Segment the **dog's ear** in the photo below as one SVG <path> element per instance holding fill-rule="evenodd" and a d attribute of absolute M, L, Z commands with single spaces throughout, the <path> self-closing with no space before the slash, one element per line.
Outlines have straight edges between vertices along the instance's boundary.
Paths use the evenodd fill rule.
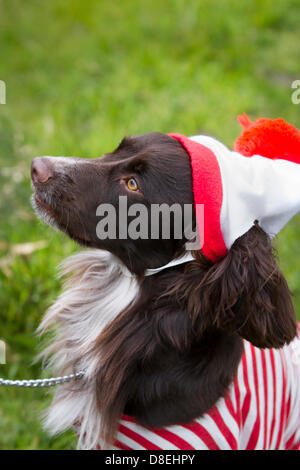
<path fill-rule="evenodd" d="M 296 317 L 289 289 L 286 281 L 277 264 L 275 253 L 268 235 L 257 225 L 257 224 L 236 241 L 225 258 L 215 265 L 206 260 L 198 254 L 198 270 L 201 266 L 200 283 L 197 279 L 197 268 L 196 263 L 191 263 L 189 275 L 190 288 L 186 292 L 190 297 L 186 297 L 189 303 L 189 310 L 196 328 L 203 331 L 212 324 L 231 333 L 239 335 L 249 341 L 254 345 L 262 348 L 281 347 L 292 340 L 297 334 L 297 326 Z"/>

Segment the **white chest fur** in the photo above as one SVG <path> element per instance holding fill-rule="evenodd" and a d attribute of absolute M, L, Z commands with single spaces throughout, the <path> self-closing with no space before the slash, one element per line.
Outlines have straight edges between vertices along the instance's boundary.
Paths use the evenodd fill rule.
<path fill-rule="evenodd" d="M 87 250 L 68 258 L 62 266 L 62 274 L 69 276 L 65 284 L 65 289 L 54 304 L 47 312 L 39 328 L 40 334 L 53 329 L 56 333 L 49 345 L 41 355 L 52 369 L 54 374 L 61 375 L 69 374 L 76 370 L 84 370 L 86 385 L 82 390 L 72 389 L 69 384 L 62 385 L 57 388 L 53 401 L 45 416 L 45 427 L 52 434 L 66 430 L 77 421 L 81 422 L 78 447 L 85 448 L 93 448 L 99 440 L 101 419 L 96 407 L 95 384 L 95 374 L 100 361 L 93 351 L 95 341 L 106 325 L 115 319 L 136 297 L 138 290 L 138 284 L 135 278 L 128 273 L 118 259 L 108 252 L 101 250 Z"/>

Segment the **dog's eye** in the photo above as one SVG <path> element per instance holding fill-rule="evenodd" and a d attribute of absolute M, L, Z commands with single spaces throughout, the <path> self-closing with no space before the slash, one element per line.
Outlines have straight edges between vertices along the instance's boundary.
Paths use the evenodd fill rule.
<path fill-rule="evenodd" d="M 139 189 L 138 186 L 138 185 L 135 179 L 133 178 L 131 178 L 127 180 L 127 186 L 129 190 L 133 191 L 137 191 Z"/>

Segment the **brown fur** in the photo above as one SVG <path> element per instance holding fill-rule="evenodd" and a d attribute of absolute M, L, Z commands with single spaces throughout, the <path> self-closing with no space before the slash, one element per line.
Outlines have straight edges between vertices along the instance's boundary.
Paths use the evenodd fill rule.
<path fill-rule="evenodd" d="M 225 394 L 235 375 L 243 352 L 242 337 L 262 348 L 278 348 L 291 341 L 296 335 L 296 318 L 288 286 L 278 266 L 269 236 L 257 224 L 236 241 L 225 258 L 214 265 L 199 252 L 194 252 L 195 261 L 167 269 L 151 277 L 144 277 L 145 269 L 163 265 L 183 252 L 186 240 L 97 240 L 95 227 L 97 223 L 95 209 L 102 201 L 117 204 L 119 195 L 128 194 L 129 203 L 141 202 L 148 206 L 153 203 L 189 203 L 193 201 L 191 170 L 189 157 L 177 141 L 163 134 L 153 133 L 148 135 L 125 139 L 114 152 L 96 160 L 76 160 L 70 165 L 50 159 L 43 161 L 43 171 L 47 170 L 51 178 L 47 181 L 39 181 L 37 162 L 33 170 L 37 209 L 41 214 L 49 205 L 48 216 L 55 220 L 55 224 L 80 243 L 112 253 L 131 272 L 139 286 L 137 297 L 118 315 L 90 335 L 94 339 L 90 345 L 85 345 L 83 357 L 94 365 L 88 375 L 88 388 L 92 411 L 96 405 L 101 421 L 101 432 L 107 442 L 112 442 L 122 413 L 132 414 L 141 424 L 157 427 L 189 422 L 205 413 Z M 72 308 L 76 310 L 78 319 L 84 315 L 84 300 L 80 299 L 80 308 L 78 312 L 78 300 L 73 307 L 69 296 L 65 295 L 69 302 L 55 305 L 44 323 L 51 326 L 56 320 L 63 329 L 69 324 L 73 333 L 76 325 L 72 319 Z M 72 363 L 68 341 L 62 333 L 50 351 L 60 358 L 62 369 L 66 357 Z M 127 194 L 123 179 L 133 176 L 139 181 L 141 192 Z M 70 394 L 66 388 L 60 393 L 65 401 Z M 91 267 L 91 284 L 93 291 L 96 280 Z M 58 407 L 53 419 L 62 411 Z M 89 278 L 85 275 L 85 283 L 89 284 Z"/>
<path fill-rule="evenodd" d="M 217 265 L 213 264 L 200 253 L 195 253 L 196 261 L 150 279 L 144 279 L 138 300 L 109 325 L 98 338 L 95 353 L 100 357 L 97 385 L 97 398 L 107 440 L 112 441 L 120 417 L 124 410 L 137 417 L 140 422 L 146 425 L 157 427 L 190 421 L 210 409 L 219 397 L 223 396 L 233 378 L 242 354 L 242 337 L 259 347 L 280 347 L 289 342 L 295 337 L 297 329 L 294 310 L 288 286 L 276 263 L 275 255 L 269 238 L 257 224 L 244 236 L 237 240 L 226 258 Z"/>

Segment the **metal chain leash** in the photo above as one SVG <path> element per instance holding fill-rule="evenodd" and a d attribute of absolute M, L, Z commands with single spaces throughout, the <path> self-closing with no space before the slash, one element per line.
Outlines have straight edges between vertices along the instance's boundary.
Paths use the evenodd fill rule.
<path fill-rule="evenodd" d="M 84 371 L 80 371 L 77 373 L 59 377 L 55 377 L 46 379 L 26 380 L 9 380 L 0 378 L 0 386 L 18 387 L 23 388 L 42 388 L 51 387 L 75 380 L 84 377 Z"/>

